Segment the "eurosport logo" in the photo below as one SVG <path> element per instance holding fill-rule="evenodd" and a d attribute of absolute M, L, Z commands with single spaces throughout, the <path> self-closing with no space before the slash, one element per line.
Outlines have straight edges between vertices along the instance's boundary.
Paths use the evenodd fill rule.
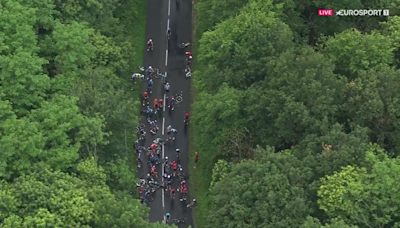
<path fill-rule="evenodd" d="M 318 11 L 318 15 L 321 16 L 334 16 L 332 15 L 341 16 L 389 16 L 389 10 L 385 9 L 384 10 L 378 9 L 379 10 L 363 9 L 355 9 L 357 10 L 349 9 L 343 9 L 336 11 L 336 14 L 334 14 L 334 10 L 330 9 L 319 9 Z"/>

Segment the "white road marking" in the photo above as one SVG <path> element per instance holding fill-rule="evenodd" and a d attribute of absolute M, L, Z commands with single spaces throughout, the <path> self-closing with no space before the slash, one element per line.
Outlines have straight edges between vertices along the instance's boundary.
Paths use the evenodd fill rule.
<path fill-rule="evenodd" d="M 168 17 L 167 24 L 167 30 L 169 27 L 170 21 Z"/>
<path fill-rule="evenodd" d="M 166 94 L 164 94 L 163 107 L 163 112 L 165 112 L 166 108 Z"/>
<path fill-rule="evenodd" d="M 170 9 L 171 1 L 169 0 L 168 5 L 168 16 L 170 16 Z"/>
<path fill-rule="evenodd" d="M 163 117 L 162 128 L 162 135 L 164 135 L 165 119 L 165 117 Z"/>
<path fill-rule="evenodd" d="M 166 53 L 165 62 L 165 66 L 169 65 L 168 64 L 168 49 L 166 49 Z"/>
<path fill-rule="evenodd" d="M 165 208 L 164 195 L 164 189 L 160 190 L 162 191 L 162 207 Z M 164 159 L 164 145 L 162 145 L 162 159 Z M 164 168 L 162 164 L 162 179 L 164 175 Z M 164 120 L 163 118 L 163 124 L 164 122 L 165 118 Z M 164 124 L 163 125 L 164 127 Z M 164 219 L 165 221 L 165 218 Z"/>

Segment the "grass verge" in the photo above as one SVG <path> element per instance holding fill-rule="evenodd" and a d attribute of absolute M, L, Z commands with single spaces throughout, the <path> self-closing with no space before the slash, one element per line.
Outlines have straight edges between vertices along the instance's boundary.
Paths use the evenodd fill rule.
<path fill-rule="evenodd" d="M 189 182 L 190 186 L 190 190 L 189 194 L 192 199 L 194 198 L 198 201 L 198 206 L 192 210 L 193 222 L 195 228 L 202 228 L 206 227 L 207 217 L 209 210 L 208 192 L 211 180 L 214 161 L 213 162 L 214 156 L 209 153 L 213 153 L 212 151 L 198 151 L 196 145 L 196 129 L 191 124 L 189 127 L 189 149 L 190 153 L 189 172 L 191 178 Z M 193 47 L 192 54 L 196 56 L 198 45 L 198 41 L 201 35 L 195 34 L 196 28 L 195 30 L 197 20 L 195 12 L 194 7 L 197 1 L 195 0 L 193 2 L 192 28 Z M 197 96 L 197 92 L 196 88 L 195 83 L 192 83 L 191 92 L 191 104 L 196 103 Z M 197 150 L 199 154 L 198 168 L 194 169 L 195 153 Z M 194 70 L 196 70 L 196 58 L 194 58 L 193 65 Z M 191 109 L 192 116 L 197 114 L 193 113 Z"/>

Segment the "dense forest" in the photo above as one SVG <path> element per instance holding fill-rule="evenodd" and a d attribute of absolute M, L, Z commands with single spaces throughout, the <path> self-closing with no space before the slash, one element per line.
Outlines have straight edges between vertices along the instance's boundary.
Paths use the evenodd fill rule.
<path fill-rule="evenodd" d="M 245 0 L 198 0 L 195 6 L 195 61 L 192 143 L 192 151 L 199 151 L 199 168 L 193 169 L 194 195 L 199 203 L 195 211 L 195 222 L 199 228 L 213 227 L 240 228 L 286 228 L 290 227 L 311 228 L 378 228 L 400 227 L 400 161 L 400 49 L 400 16 L 400 5 L 394 0 L 378 1 L 364 0 L 345 1 Z M 321 17 L 317 15 L 317 9 L 390 9 L 391 17 Z"/>
<path fill-rule="evenodd" d="M 6 228 L 61 227 L 144 227 L 166 227 L 160 224 L 148 224 L 148 211 L 130 192 L 134 191 L 136 171 L 132 154 L 133 130 L 139 120 L 138 90 L 131 92 L 129 82 L 130 74 L 143 61 L 145 16 L 146 2 L 135 0 L 120 1 L 116 0 L 63 1 L 41 0 L 1 0 L 0 5 L 0 121 L 0 202 L 0 226 Z"/>

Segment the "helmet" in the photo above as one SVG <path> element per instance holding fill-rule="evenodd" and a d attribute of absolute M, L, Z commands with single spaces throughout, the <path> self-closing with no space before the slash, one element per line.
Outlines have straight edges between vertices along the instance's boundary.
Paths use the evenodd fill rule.
<path fill-rule="evenodd" d="M 154 99 L 154 101 L 159 101 L 156 99 Z"/>
<path fill-rule="evenodd" d="M 165 157 L 165 160 L 168 160 L 168 157 Z"/>
<path fill-rule="evenodd" d="M 196 199 L 193 199 L 193 202 L 196 202 Z"/>
<path fill-rule="evenodd" d="M 182 184 L 185 184 L 187 182 L 184 180 L 183 179 Z"/>
<path fill-rule="evenodd" d="M 168 179 L 169 178 L 172 176 L 168 175 Z"/>
<path fill-rule="evenodd" d="M 149 39 L 150 42 L 152 42 L 152 39 Z"/>
<path fill-rule="evenodd" d="M 157 120 L 154 120 L 154 123 L 157 123 Z"/>
<path fill-rule="evenodd" d="M 192 56 L 189 56 L 189 59 L 192 59 Z"/>
<path fill-rule="evenodd" d="M 150 176 L 150 174 L 147 174 L 147 176 Z"/>
<path fill-rule="evenodd" d="M 180 149 L 176 149 L 177 152 L 180 152 Z"/>
<path fill-rule="evenodd" d="M 180 172 L 181 171 L 184 169 L 180 168 Z"/>

